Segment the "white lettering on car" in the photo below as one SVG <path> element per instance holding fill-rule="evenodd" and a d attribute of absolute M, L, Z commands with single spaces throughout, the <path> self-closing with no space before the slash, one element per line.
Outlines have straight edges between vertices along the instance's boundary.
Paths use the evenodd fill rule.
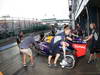
<path fill-rule="evenodd" d="M 80 46 L 74 45 L 75 48 L 80 48 L 85 49 L 87 47 L 83 46 Z"/>

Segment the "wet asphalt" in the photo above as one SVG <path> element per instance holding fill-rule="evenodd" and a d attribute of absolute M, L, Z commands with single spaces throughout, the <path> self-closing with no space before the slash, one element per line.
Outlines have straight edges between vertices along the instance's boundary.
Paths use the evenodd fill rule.
<path fill-rule="evenodd" d="M 27 68 L 24 68 L 21 61 L 21 58 L 18 46 L 13 46 L 15 47 L 12 47 L 6 50 L 0 52 L 0 71 L 4 73 L 4 75 L 100 75 L 100 58 L 98 58 L 97 62 L 93 64 L 87 64 L 88 58 L 89 58 L 87 54 L 85 57 L 83 57 L 78 59 L 74 68 L 72 69 L 65 69 L 67 68 L 62 69 L 59 65 L 60 59 L 58 63 L 58 68 L 53 68 L 55 67 L 50 68 L 48 67 L 47 60 L 47 56 L 41 55 L 42 54 L 37 55 L 37 50 L 35 49 L 33 49 L 33 54 L 35 57 L 35 66 L 33 67 L 29 66 L 29 59 L 27 60 L 28 66 Z"/>
<path fill-rule="evenodd" d="M 39 55 L 35 57 L 35 66 L 33 67 L 28 66 L 27 68 L 24 67 L 15 73 L 14 75 L 100 75 L 100 70 L 96 67 L 99 65 L 95 64 L 87 64 L 87 57 L 79 58 L 81 59 L 77 60 L 75 67 L 72 69 L 65 69 L 67 68 L 62 69 L 59 64 L 58 62 L 58 67 L 57 68 L 53 67 L 52 68 L 48 67 L 47 62 L 47 57 L 42 55 Z"/>
<path fill-rule="evenodd" d="M 47 56 L 41 55 L 42 54 L 37 55 L 37 51 L 35 51 L 37 50 L 33 51 L 33 55 L 35 55 L 35 67 L 28 66 L 27 69 L 23 67 L 22 63 L 21 62 L 21 57 L 19 53 L 19 49 L 18 46 L 14 46 L 16 47 L 9 48 L 9 49 L 2 52 L 0 52 L 0 71 L 4 73 L 6 75 L 100 75 L 100 65 L 99 63 L 100 61 L 96 61 L 98 62 L 94 64 L 87 64 L 88 56 L 83 57 L 79 59 L 78 60 L 74 68 L 72 69 L 62 69 L 60 66 L 57 68 L 49 68 L 47 62 Z M 58 64 L 59 65 L 59 61 Z M 29 65 L 29 62 L 28 63 Z"/>

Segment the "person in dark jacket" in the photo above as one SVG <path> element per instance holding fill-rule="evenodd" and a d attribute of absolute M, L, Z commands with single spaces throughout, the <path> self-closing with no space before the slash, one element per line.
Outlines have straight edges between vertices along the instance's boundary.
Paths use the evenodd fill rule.
<path fill-rule="evenodd" d="M 40 41 L 43 41 L 44 39 L 44 32 L 41 32 L 40 35 Z"/>
<path fill-rule="evenodd" d="M 81 27 L 78 23 L 75 28 L 76 32 L 76 33 L 79 37 L 83 37 L 83 32 Z"/>
<path fill-rule="evenodd" d="M 19 45 L 24 38 L 24 34 L 21 30 L 21 33 L 20 31 L 17 37 L 17 41 L 18 47 Z"/>

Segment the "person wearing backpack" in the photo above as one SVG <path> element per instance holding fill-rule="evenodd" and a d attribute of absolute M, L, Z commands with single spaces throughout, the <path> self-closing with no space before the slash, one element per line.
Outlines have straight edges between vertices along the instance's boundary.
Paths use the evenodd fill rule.
<path fill-rule="evenodd" d="M 96 24 L 95 23 L 91 23 L 90 26 L 90 33 L 86 40 L 84 41 L 90 41 L 90 56 L 88 62 L 88 63 L 92 63 L 95 62 L 96 57 L 95 52 L 96 54 L 96 43 L 98 39 L 98 35 L 96 31 Z"/>

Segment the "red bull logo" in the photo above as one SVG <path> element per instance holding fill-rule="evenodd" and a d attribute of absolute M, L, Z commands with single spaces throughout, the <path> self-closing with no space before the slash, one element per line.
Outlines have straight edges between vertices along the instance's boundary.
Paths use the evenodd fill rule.
<path fill-rule="evenodd" d="M 86 46 L 80 45 L 74 45 L 74 48 L 79 48 L 86 49 Z"/>
<path fill-rule="evenodd" d="M 73 44 L 73 46 L 76 51 L 75 50 L 75 55 L 78 57 L 86 55 L 86 52 L 87 48 L 86 50 L 87 44 Z"/>

